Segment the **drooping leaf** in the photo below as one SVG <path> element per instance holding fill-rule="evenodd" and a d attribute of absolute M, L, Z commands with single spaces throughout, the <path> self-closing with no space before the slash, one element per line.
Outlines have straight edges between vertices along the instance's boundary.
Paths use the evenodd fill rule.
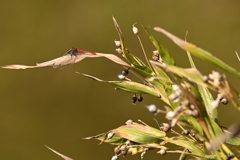
<path fill-rule="evenodd" d="M 25 69 L 32 68 L 47 67 L 51 66 L 52 67 L 56 67 L 73 64 L 77 63 L 85 58 L 89 57 L 90 58 L 104 57 L 118 64 L 125 66 L 129 66 L 127 63 L 118 57 L 112 54 L 108 54 L 93 52 L 85 51 L 75 48 L 76 50 L 72 53 L 68 53 L 63 56 L 60 57 L 52 60 L 41 63 L 37 63 L 35 66 L 19 65 L 11 65 L 3 66 L 0 68 L 11 69 Z"/>
<path fill-rule="evenodd" d="M 160 44 L 158 40 L 146 30 L 145 26 L 144 28 L 145 30 L 153 44 L 158 51 L 160 55 L 163 62 L 164 63 L 168 65 L 175 65 L 175 62 L 173 58 L 164 46 Z"/>
<path fill-rule="evenodd" d="M 157 129 L 151 127 L 136 123 L 132 123 L 134 124 L 130 124 L 119 127 L 116 129 L 112 130 L 112 132 L 126 139 L 128 139 L 134 142 L 136 142 L 142 144 L 159 143 L 160 141 L 165 139 L 166 133 Z"/>
<path fill-rule="evenodd" d="M 103 82 L 111 84 L 119 89 L 123 90 L 127 92 L 138 93 L 142 93 L 152 95 L 156 97 L 160 97 L 159 92 L 155 89 L 151 87 L 144 85 L 140 83 L 129 81 L 105 81 L 95 77 L 85 74 L 84 74 L 77 72 L 77 73 L 92 79 L 100 82 Z"/>
<path fill-rule="evenodd" d="M 185 50 L 188 51 L 195 56 L 204 60 L 232 74 L 239 78 L 240 78 L 240 73 L 236 70 L 222 61 L 215 57 L 213 55 L 206 51 L 196 46 L 181 39 L 163 29 L 159 27 L 155 27 L 154 30 L 155 30 L 162 33 L 172 40 L 175 43 L 180 47 Z"/>

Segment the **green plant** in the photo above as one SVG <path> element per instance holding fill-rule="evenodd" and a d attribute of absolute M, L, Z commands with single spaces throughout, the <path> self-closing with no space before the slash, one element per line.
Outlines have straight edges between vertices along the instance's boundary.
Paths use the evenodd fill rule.
<path fill-rule="evenodd" d="M 133 31 L 136 35 L 142 47 L 145 56 L 147 60 L 147 65 L 140 59 L 128 50 L 125 43 L 123 34 L 116 20 L 113 18 L 114 24 L 119 35 L 120 40 L 115 42 L 118 48 L 117 51 L 125 58 L 126 62 L 114 55 L 85 51 L 74 48 L 71 49 L 63 56 L 47 62 L 37 64 L 36 66 L 14 65 L 3 66 L 2 68 L 15 69 L 19 69 L 34 68 L 50 66 L 56 67 L 76 63 L 87 57 L 105 57 L 121 65 L 125 68 L 122 74 L 119 75 L 120 81 L 105 81 L 86 74 L 78 73 L 94 80 L 111 84 L 118 89 L 134 93 L 131 102 L 142 101 L 142 94 L 148 94 L 157 97 L 166 103 L 165 108 L 158 109 L 155 105 L 147 105 L 147 109 L 154 114 L 164 115 L 169 121 L 169 123 L 162 123 L 160 128 L 154 128 L 149 126 L 143 122 L 135 122 L 128 120 L 126 124 L 117 128 L 95 136 L 84 138 L 87 139 L 96 139 L 109 144 L 116 145 L 112 159 L 115 160 L 121 155 L 134 154 L 140 153 L 142 158 L 148 150 L 158 149 L 157 153 L 163 155 L 167 153 L 180 153 L 180 159 L 185 159 L 188 157 L 193 157 L 197 159 L 239 159 L 239 150 L 235 147 L 240 145 L 240 126 L 234 125 L 228 129 L 220 127 L 217 109 L 218 104 L 221 103 L 227 104 L 229 100 L 237 109 L 240 109 L 239 100 L 239 93 L 229 85 L 225 75 L 214 71 L 207 76 L 203 76 L 195 66 L 191 56 L 191 54 L 210 63 L 239 78 L 240 78 L 240 73 L 206 51 L 173 35 L 159 27 L 155 27 L 154 30 L 162 33 L 168 37 L 180 47 L 186 51 L 192 68 L 181 68 L 176 65 L 174 59 L 164 46 L 163 46 L 143 27 L 156 49 L 153 53 L 153 60 L 148 61 L 147 57 L 138 34 L 138 30 L 133 24 Z M 129 72 L 135 74 L 143 83 L 131 81 L 127 76 Z M 209 90 L 218 93 L 218 97 L 214 100 Z M 47 147 L 51 150 L 65 159 L 71 159 Z M 168 146 L 169 143 L 175 145 L 175 147 Z M 135 94 L 140 94 L 139 98 Z M 179 132 L 177 128 L 180 128 L 181 132 Z M 169 135 L 169 132 L 174 133 Z"/>

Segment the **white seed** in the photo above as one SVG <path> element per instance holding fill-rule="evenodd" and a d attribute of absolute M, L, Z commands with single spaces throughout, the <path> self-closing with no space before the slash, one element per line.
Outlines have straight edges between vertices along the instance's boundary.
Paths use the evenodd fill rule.
<path fill-rule="evenodd" d="M 176 103 L 180 102 L 180 98 L 178 98 L 172 101 L 175 103 Z"/>
<path fill-rule="evenodd" d="M 130 118 L 127 122 L 126 120 L 126 124 L 129 125 L 133 124 L 133 122 Z"/>
<path fill-rule="evenodd" d="M 166 132 L 170 130 L 171 128 L 171 126 L 167 123 L 162 123 L 163 126 L 159 128 L 163 131 Z"/>
<path fill-rule="evenodd" d="M 165 149 L 161 149 L 161 150 L 156 153 L 158 153 L 162 155 L 165 155 L 166 154 L 166 150 Z"/>
<path fill-rule="evenodd" d="M 169 98 L 170 100 L 174 100 L 178 98 L 176 94 L 175 95 L 174 93 L 170 95 Z"/>
<path fill-rule="evenodd" d="M 122 151 L 127 151 L 128 149 L 126 145 L 122 145 L 119 149 Z"/>
<path fill-rule="evenodd" d="M 225 98 L 223 98 L 219 101 L 221 101 L 221 103 L 225 105 L 228 104 L 228 100 Z"/>
<path fill-rule="evenodd" d="M 187 115 L 192 116 L 193 115 L 193 111 L 189 110 L 186 110 L 184 113 Z"/>
<path fill-rule="evenodd" d="M 146 106 L 149 111 L 149 112 L 154 113 L 156 113 L 158 109 L 156 106 L 157 105 L 151 104 L 153 105 Z"/>
<path fill-rule="evenodd" d="M 154 50 L 153 53 L 154 56 L 159 56 L 159 51 L 158 50 Z"/>
<path fill-rule="evenodd" d="M 198 116 L 198 111 L 197 110 L 193 110 L 193 116 L 196 117 Z"/>
<path fill-rule="evenodd" d="M 107 134 L 107 139 L 111 139 L 114 135 L 114 133 L 110 132 Z"/>
<path fill-rule="evenodd" d="M 179 90 L 179 86 L 174 84 L 175 85 L 172 85 L 173 90 L 175 91 Z"/>
<path fill-rule="evenodd" d="M 166 118 L 169 120 L 171 120 L 175 115 L 176 114 L 172 111 L 170 111 L 166 114 Z"/>
<path fill-rule="evenodd" d="M 177 118 L 173 118 L 171 122 L 171 127 L 174 127 L 178 121 L 178 119 Z"/>
<path fill-rule="evenodd" d="M 219 104 L 219 101 L 217 100 L 215 100 L 211 102 L 212 108 L 213 109 L 217 108 Z"/>
<path fill-rule="evenodd" d="M 110 159 L 113 160 L 117 160 L 119 158 L 117 157 L 119 156 L 115 155 Z"/>
<path fill-rule="evenodd" d="M 175 93 L 176 96 L 179 97 L 183 94 L 182 93 L 180 90 L 176 90 Z"/>
<path fill-rule="evenodd" d="M 126 145 L 130 145 L 131 141 L 129 140 L 128 139 L 125 143 Z"/>
<path fill-rule="evenodd" d="M 221 80 L 222 77 L 219 72 L 213 71 L 212 73 L 214 77 L 215 78 L 219 80 Z"/>
<path fill-rule="evenodd" d="M 119 73 L 118 78 L 122 80 L 125 79 L 125 76 L 121 74 L 120 75 Z"/>
<path fill-rule="evenodd" d="M 116 51 L 120 54 L 122 54 L 122 49 L 121 48 L 117 48 Z"/>
<path fill-rule="evenodd" d="M 208 76 L 204 75 L 202 78 L 204 82 L 207 82 L 209 78 Z"/>
<path fill-rule="evenodd" d="M 134 22 L 133 27 L 132 29 L 134 34 L 138 34 L 138 29 L 139 28 L 135 27 L 136 22 L 135 24 Z"/>
<path fill-rule="evenodd" d="M 120 47 L 121 46 L 121 42 L 116 40 L 114 42 L 117 47 Z"/>
<path fill-rule="evenodd" d="M 141 153 L 141 159 L 143 159 L 145 154 L 146 154 L 146 151 L 145 151 Z"/>

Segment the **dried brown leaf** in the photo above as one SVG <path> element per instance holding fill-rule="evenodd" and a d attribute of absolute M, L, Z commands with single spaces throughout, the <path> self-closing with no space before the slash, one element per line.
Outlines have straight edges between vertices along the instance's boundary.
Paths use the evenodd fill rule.
<path fill-rule="evenodd" d="M 55 68 L 56 67 L 67 65 L 74 64 L 84 59 L 85 58 L 90 57 L 88 58 L 104 57 L 114 62 L 124 66 L 129 66 L 127 63 L 115 55 L 111 54 L 98 53 L 86 51 L 80 50 L 77 49 L 77 51 L 73 53 L 71 53 L 65 54 L 65 55 L 55 59 L 41 63 L 37 63 L 35 66 L 19 65 L 18 64 L 14 65 L 9 65 L 3 66 L 0 68 L 11 69 L 25 69 L 32 68 L 47 67 L 51 66 Z"/>

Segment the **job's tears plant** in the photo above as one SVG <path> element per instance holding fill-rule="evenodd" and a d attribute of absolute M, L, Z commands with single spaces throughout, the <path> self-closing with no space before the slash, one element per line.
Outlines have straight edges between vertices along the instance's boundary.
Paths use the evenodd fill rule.
<path fill-rule="evenodd" d="M 95 139 L 100 140 L 100 143 L 107 143 L 115 145 L 113 160 L 117 160 L 121 156 L 140 154 L 141 158 L 150 150 L 155 149 L 157 154 L 162 155 L 173 153 L 179 153 L 182 160 L 188 157 L 193 157 L 197 159 L 214 159 L 218 160 L 225 159 L 238 159 L 240 156 L 238 147 L 240 144 L 240 126 L 236 124 L 227 129 L 220 126 L 217 110 L 219 103 L 228 104 L 228 101 L 239 110 L 240 109 L 239 100 L 239 93 L 230 86 L 224 73 L 213 71 L 207 75 L 202 75 L 200 71 L 196 68 L 191 57 L 193 55 L 206 61 L 239 78 L 240 78 L 240 73 L 208 52 L 175 36 L 159 27 L 155 27 L 154 30 L 162 33 L 172 40 L 173 42 L 186 51 L 192 68 L 182 68 L 176 65 L 174 59 L 164 46 L 162 46 L 143 26 L 143 29 L 149 37 L 156 50 L 151 54 L 152 60 L 148 60 L 150 56 L 145 51 L 138 33 L 138 29 L 134 23 L 133 28 L 133 32 L 137 37 L 141 45 L 147 64 L 129 51 L 126 46 L 123 34 L 116 20 L 113 18 L 114 24 L 120 39 L 114 41 L 117 47 L 116 51 L 125 59 L 125 61 L 115 55 L 86 51 L 75 48 L 69 49 L 64 56 L 45 62 L 36 64 L 35 66 L 17 65 L 10 65 L 4 66 L 1 68 L 14 69 L 22 69 L 44 67 L 50 66 L 57 67 L 76 63 L 87 57 L 105 57 L 118 64 L 122 65 L 125 69 L 118 76 L 120 81 L 107 81 L 85 74 L 77 73 L 97 81 L 111 84 L 117 89 L 133 93 L 132 103 L 141 102 L 143 99 L 143 94 L 149 94 L 165 102 L 165 106 L 148 105 L 146 108 L 155 115 L 164 116 L 170 123 L 161 123 L 159 128 L 154 128 L 140 121 L 136 122 L 129 120 L 121 126 L 98 135 L 85 138 L 86 139 Z M 138 83 L 127 78 L 128 74 L 135 74 L 139 79 Z M 51 150 L 66 160 L 72 159 L 65 156 L 48 147 Z M 219 94 L 215 100 L 209 90 Z M 180 128 L 182 132 L 176 132 Z M 174 144 L 169 146 L 168 144 Z"/>

